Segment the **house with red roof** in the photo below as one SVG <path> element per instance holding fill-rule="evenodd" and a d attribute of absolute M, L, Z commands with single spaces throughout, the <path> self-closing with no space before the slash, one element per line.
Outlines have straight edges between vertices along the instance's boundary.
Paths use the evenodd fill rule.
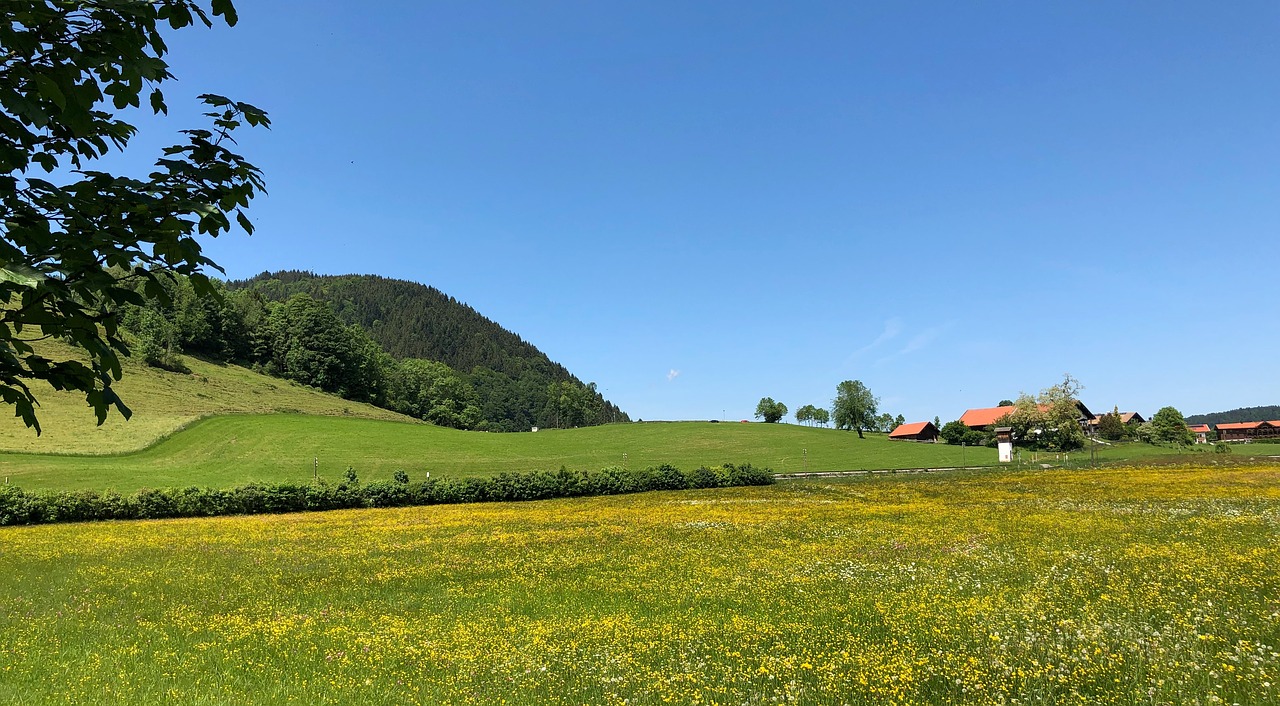
<path fill-rule="evenodd" d="M 1247 442 L 1254 439 L 1267 438 L 1280 438 L 1280 419 L 1271 421 L 1244 422 L 1234 423 L 1222 423 L 1216 425 L 1220 441 L 1242 441 Z"/>
<path fill-rule="evenodd" d="M 889 433 L 889 440 L 902 440 L 924 442 L 937 442 L 939 435 L 939 430 L 931 421 L 901 424 Z"/>
<path fill-rule="evenodd" d="M 981 430 L 993 425 L 1001 418 L 1015 411 L 1017 407 L 1010 405 L 996 407 L 969 409 L 960 417 L 959 421 L 972 429 Z M 1079 420 L 1082 426 L 1087 427 L 1088 422 L 1096 416 L 1082 403 L 1077 400 L 1076 404 L 1079 411 Z M 1045 405 L 1040 405 L 1039 410 L 1046 411 L 1050 408 Z"/>
<path fill-rule="evenodd" d="M 1209 435 L 1212 431 L 1211 427 L 1207 424 L 1198 424 L 1196 425 L 1188 425 L 1188 429 L 1195 435 L 1195 444 L 1207 444 Z"/>

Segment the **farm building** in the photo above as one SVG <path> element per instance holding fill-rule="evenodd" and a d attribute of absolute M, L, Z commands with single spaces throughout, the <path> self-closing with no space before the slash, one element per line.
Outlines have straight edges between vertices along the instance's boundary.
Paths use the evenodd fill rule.
<path fill-rule="evenodd" d="M 1016 407 L 1010 405 L 990 408 L 969 409 L 964 412 L 959 419 L 961 423 L 970 428 L 980 430 L 992 425 L 999 419 L 1015 411 Z"/>
<path fill-rule="evenodd" d="M 1016 410 L 1016 406 L 999 406 L 1001 407 L 969 409 L 960 417 L 959 421 L 972 429 L 983 429 L 994 424 L 998 420 Z M 1079 420 L 1083 428 L 1096 416 L 1082 403 L 1077 400 L 1076 404 L 1079 411 Z M 1047 406 L 1041 405 L 1041 411 L 1048 410 Z"/>
<path fill-rule="evenodd" d="M 1138 412 L 1119 412 L 1121 422 L 1126 425 L 1136 425 L 1141 424 L 1147 421 Z M 1090 419 L 1088 423 L 1090 433 L 1097 430 L 1102 415 L 1098 415 Z"/>
<path fill-rule="evenodd" d="M 1280 420 L 1267 421 L 1216 424 L 1220 441 L 1250 441 L 1254 439 L 1271 438 L 1280 438 Z"/>
<path fill-rule="evenodd" d="M 925 422 L 909 423 L 900 425 L 889 434 L 889 440 L 905 440 L 925 442 L 937 442 L 939 435 L 939 429 L 931 422 Z"/>
<path fill-rule="evenodd" d="M 1208 443 L 1208 436 L 1212 431 L 1209 425 L 1205 424 L 1200 424 L 1196 425 L 1188 425 L 1188 428 L 1195 437 L 1195 444 L 1204 444 Z"/>

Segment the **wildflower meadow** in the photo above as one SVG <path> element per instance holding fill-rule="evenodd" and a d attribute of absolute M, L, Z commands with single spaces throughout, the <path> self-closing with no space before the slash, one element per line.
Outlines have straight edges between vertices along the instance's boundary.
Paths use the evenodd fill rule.
<path fill-rule="evenodd" d="M 219 518 L 87 523 L 0 528 L 0 702 L 8 704 L 667 704 L 1275 704 L 1280 698 L 1280 468 L 1242 468 L 965 473 L 786 482 L 771 486 L 654 492 L 626 496 Z"/>

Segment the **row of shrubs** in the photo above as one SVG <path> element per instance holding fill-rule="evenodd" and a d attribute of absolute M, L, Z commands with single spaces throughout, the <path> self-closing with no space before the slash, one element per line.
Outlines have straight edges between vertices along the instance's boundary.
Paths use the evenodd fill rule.
<path fill-rule="evenodd" d="M 412 483 L 403 471 L 396 471 L 395 480 L 361 483 L 351 469 L 342 483 L 255 483 L 230 489 L 196 488 L 144 489 L 128 495 L 112 491 L 53 491 L 27 492 L 12 486 L 0 486 L 0 526 L 74 521 L 176 518 L 461 503 L 534 500 L 580 496 L 621 494 L 655 490 L 673 490 L 774 484 L 772 470 L 728 464 L 715 468 L 702 467 L 687 473 L 667 464 L 636 471 L 613 466 L 596 471 L 574 471 L 503 473 L 490 477 L 434 478 Z"/>

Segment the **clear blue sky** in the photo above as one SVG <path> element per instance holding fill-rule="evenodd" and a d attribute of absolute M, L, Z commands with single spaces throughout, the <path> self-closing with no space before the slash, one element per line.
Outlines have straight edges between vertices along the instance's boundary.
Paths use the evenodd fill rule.
<path fill-rule="evenodd" d="M 208 249 L 233 279 L 280 268 L 378 274 L 431 284 L 521 335 L 639 419 L 750 418 L 760 397 L 826 407 L 841 379 L 860 379 L 882 398 L 882 408 L 911 420 L 954 419 L 964 410 L 1049 386 L 1068 371 L 1084 383 L 1087 405 L 1150 413 L 1169 403 L 1188 414 L 1280 402 L 1277 229 L 1280 224 L 1280 4 L 1269 2 L 852 3 L 642 2 L 241 2 L 238 27 L 173 33 L 170 60 L 179 82 L 167 89 L 173 114 L 166 124 L 148 121 L 134 148 L 149 157 L 190 119 L 198 92 L 219 92 L 269 110 L 275 128 L 242 136 L 240 151 L 265 170 L 270 194 L 254 203 L 255 236 L 223 236 Z"/>

